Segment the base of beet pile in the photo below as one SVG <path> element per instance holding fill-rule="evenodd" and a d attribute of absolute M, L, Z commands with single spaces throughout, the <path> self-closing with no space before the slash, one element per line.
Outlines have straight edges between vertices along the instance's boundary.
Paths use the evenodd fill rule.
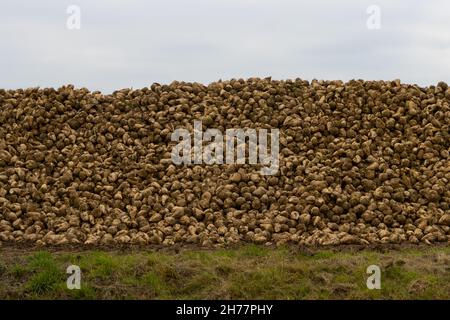
<path fill-rule="evenodd" d="M 124 89 L 108 95 L 67 86 L 61 88 L 0 90 L 0 241 L 32 242 L 38 244 L 105 244 L 120 243 L 173 245 L 177 242 L 208 246 L 245 242 L 282 244 L 321 245 L 388 243 L 450 242 L 450 90 L 444 82 L 424 88 L 395 81 L 314 81 L 292 80 L 252 79 L 221 81 L 207 85 L 179 82 L 136 90 Z M 261 165 L 246 164 L 176 165 L 171 160 L 172 147 L 178 143 L 170 140 L 175 129 L 183 128 L 192 133 L 194 120 L 202 121 L 204 131 L 211 127 L 224 132 L 230 128 L 279 129 L 279 167 L 276 175 L 261 175 Z"/>

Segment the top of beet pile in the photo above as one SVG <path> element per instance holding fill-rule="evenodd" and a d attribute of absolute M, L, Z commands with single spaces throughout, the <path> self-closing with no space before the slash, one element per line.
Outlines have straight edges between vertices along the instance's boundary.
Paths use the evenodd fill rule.
<path fill-rule="evenodd" d="M 395 81 L 313 81 L 253 79 L 214 82 L 207 86 L 197 83 L 174 82 L 169 85 L 154 84 L 150 87 L 138 90 L 124 89 L 108 95 L 68 86 L 57 89 L 36 89 L 0 90 L 0 241 L 19 241 L 40 244 L 63 244 L 68 243 L 101 244 L 118 243 L 159 244 L 190 243 L 202 245 L 228 244 L 242 241 L 260 243 L 317 245 L 387 243 L 450 242 L 450 90 L 444 82 L 424 88 Z M 279 169 L 273 176 L 260 174 L 261 164 L 174 164 L 170 156 L 175 144 L 170 138 L 175 129 L 183 128 L 193 132 L 194 120 L 202 120 L 203 130 L 214 128 L 223 133 L 231 128 L 279 129 Z"/>

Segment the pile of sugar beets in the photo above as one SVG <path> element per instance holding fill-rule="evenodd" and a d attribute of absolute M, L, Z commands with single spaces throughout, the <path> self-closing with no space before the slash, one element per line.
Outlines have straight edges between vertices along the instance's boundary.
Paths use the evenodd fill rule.
<path fill-rule="evenodd" d="M 175 81 L 169 85 L 154 84 L 140 90 L 124 89 L 108 95 L 69 85 L 59 88 L 0 90 L 0 242 L 27 242 L 39 245 L 84 244 L 194 244 L 204 246 L 225 245 L 240 242 L 267 244 L 327 245 L 389 243 L 450 243 L 450 88 L 443 82 L 425 88 L 393 81 L 305 81 L 300 79 L 277 81 L 270 79 L 251 78 L 215 82 L 208 85 Z M 174 164 L 170 155 L 176 142 L 171 139 L 174 129 L 183 128 L 192 131 L 195 119 L 202 121 L 203 129 L 214 128 L 222 132 L 230 128 L 279 129 L 279 168 L 273 176 L 260 174 L 261 164 Z"/>

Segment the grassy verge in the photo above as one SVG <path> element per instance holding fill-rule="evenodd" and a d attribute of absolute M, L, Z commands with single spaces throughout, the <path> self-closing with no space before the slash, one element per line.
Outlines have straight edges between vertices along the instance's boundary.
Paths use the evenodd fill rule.
<path fill-rule="evenodd" d="M 252 245 L 246 245 L 238 248 L 207 250 L 195 249 L 175 251 L 146 251 L 142 249 L 125 251 L 34 251 L 9 252 L 4 248 L 0 253 L 0 299 L 182 299 L 450 299 L 450 247 L 423 247 L 381 252 L 374 250 L 322 250 L 311 253 L 295 250 L 289 247 L 275 249 Z M 66 268 L 71 264 L 81 267 L 81 290 L 68 290 L 66 284 Z M 368 290 L 366 284 L 367 276 L 366 269 L 371 264 L 381 267 L 381 290 Z"/>

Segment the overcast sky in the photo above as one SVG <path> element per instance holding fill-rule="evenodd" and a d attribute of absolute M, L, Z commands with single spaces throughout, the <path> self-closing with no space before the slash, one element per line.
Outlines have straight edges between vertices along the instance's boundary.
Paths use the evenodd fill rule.
<path fill-rule="evenodd" d="M 1 3 L 0 18 L 0 88 L 61 86 L 68 83 L 107 93 L 124 87 L 142 88 L 154 82 L 169 83 L 173 80 L 193 81 L 207 83 L 220 79 L 272 76 L 276 79 L 297 78 L 310 79 L 396 79 L 425 86 L 442 81 L 450 82 L 450 0 L 388 0 L 384 1 L 336 0 L 293 1 L 285 0 L 171 0 L 145 1 L 131 0 L 41 1 L 15 0 Z M 369 30 L 366 24 L 369 14 L 365 11 L 373 3 L 381 8 L 381 29 Z M 69 30 L 66 25 L 69 15 L 66 11 L 69 5 L 77 5 L 81 10 L 81 29 Z"/>

